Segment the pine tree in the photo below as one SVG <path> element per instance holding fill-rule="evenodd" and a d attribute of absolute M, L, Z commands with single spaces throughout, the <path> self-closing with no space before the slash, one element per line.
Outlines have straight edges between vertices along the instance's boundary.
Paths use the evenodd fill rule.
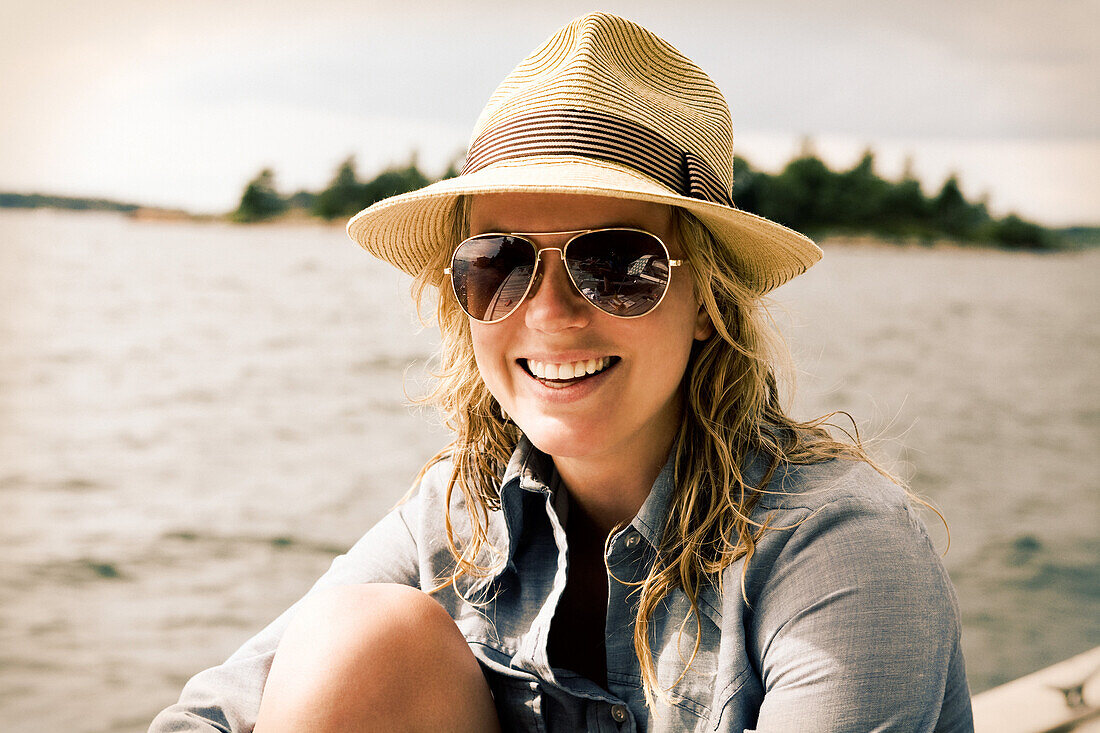
<path fill-rule="evenodd" d="M 270 168 L 264 168 L 254 179 L 247 184 L 239 205 L 233 216 L 236 221 L 249 222 L 258 221 L 278 215 L 286 210 L 286 203 L 276 190 L 275 177 L 274 171 Z"/>

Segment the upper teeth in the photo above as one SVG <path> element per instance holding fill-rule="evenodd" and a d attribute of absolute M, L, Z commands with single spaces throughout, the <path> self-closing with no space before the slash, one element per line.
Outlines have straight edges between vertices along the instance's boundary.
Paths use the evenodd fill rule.
<path fill-rule="evenodd" d="M 595 373 L 608 367 L 612 361 L 610 356 L 567 363 L 550 363 L 531 360 L 527 361 L 528 368 L 534 376 L 544 379 L 569 379 Z"/>

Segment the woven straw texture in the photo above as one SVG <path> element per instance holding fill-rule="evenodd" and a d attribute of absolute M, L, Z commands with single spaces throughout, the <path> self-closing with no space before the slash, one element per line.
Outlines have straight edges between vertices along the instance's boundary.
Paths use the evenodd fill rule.
<path fill-rule="evenodd" d="M 732 126 L 724 97 L 705 73 L 670 45 L 642 27 L 612 15 L 596 13 L 574 20 L 518 65 L 493 94 L 475 126 L 463 175 L 379 202 L 359 213 L 348 224 L 349 235 L 368 251 L 410 274 L 417 274 L 435 249 L 458 244 L 450 241 L 451 219 L 459 196 L 499 192 L 575 193 L 634 199 L 678 206 L 693 213 L 732 251 L 740 265 L 738 275 L 760 295 L 803 272 L 821 257 L 821 251 L 807 238 L 772 221 L 729 207 L 733 170 Z"/>

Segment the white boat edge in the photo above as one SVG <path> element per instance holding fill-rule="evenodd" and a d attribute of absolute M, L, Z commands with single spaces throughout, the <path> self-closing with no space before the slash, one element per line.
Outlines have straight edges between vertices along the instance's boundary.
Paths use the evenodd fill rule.
<path fill-rule="evenodd" d="M 974 696 L 972 700 L 976 733 L 1053 733 L 1057 731 L 1100 732 L 1100 645 L 1081 654 Z"/>

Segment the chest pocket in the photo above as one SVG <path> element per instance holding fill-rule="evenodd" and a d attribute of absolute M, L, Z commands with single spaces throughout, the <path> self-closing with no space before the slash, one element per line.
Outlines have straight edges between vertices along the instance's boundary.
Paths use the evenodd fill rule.
<path fill-rule="evenodd" d="M 700 599 L 698 622 L 685 595 L 675 590 L 665 601 L 663 617 L 657 625 L 653 648 L 659 683 L 666 690 L 684 723 L 688 722 L 687 712 L 695 723 L 685 729 L 713 731 L 720 723 L 723 712 L 732 698 L 738 694 L 753 674 L 745 650 L 743 634 L 722 634 L 722 617 L 715 607 L 714 599 L 705 593 Z M 698 650 L 694 649 L 697 634 L 699 638 Z"/>

